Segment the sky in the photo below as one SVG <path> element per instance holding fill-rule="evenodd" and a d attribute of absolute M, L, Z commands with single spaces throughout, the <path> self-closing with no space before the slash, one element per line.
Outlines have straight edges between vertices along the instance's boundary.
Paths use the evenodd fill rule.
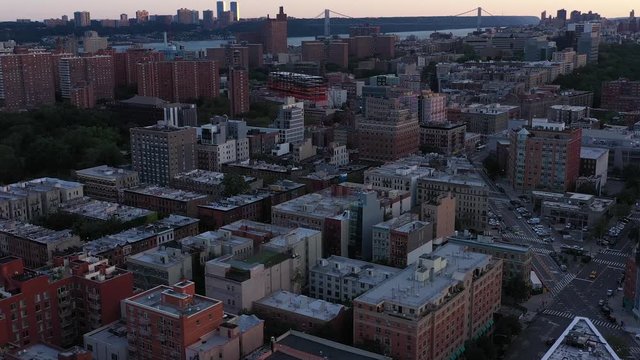
<path fill-rule="evenodd" d="M 458 14 L 481 6 L 493 15 L 524 15 L 539 16 L 543 10 L 555 16 L 555 11 L 561 7 L 570 11 L 576 9 L 586 12 L 590 10 L 597 12 L 606 17 L 627 17 L 632 7 L 631 0 L 461 0 L 450 1 L 426 0 L 329 0 L 316 1 L 300 0 L 238 0 L 241 17 L 259 17 L 277 13 L 279 6 L 284 6 L 286 14 L 294 17 L 305 18 L 314 17 L 322 12 L 326 8 L 353 17 L 404 16 L 442 16 Z M 18 18 L 28 18 L 34 20 L 41 20 L 47 18 L 57 18 L 67 14 L 71 19 L 74 11 L 83 10 L 90 11 L 92 19 L 116 18 L 123 12 L 134 18 L 136 9 L 146 9 L 151 14 L 175 14 L 177 9 L 183 7 L 200 10 L 215 9 L 215 0 L 87 0 L 83 1 L 73 0 L 0 0 L 0 20 L 14 20 Z M 636 10 L 640 11 L 640 2 Z"/>

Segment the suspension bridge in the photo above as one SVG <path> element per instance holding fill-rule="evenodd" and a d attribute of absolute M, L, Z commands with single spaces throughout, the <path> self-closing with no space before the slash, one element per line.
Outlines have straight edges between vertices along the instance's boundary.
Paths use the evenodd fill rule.
<path fill-rule="evenodd" d="M 332 15 L 339 17 L 344 18 L 354 19 L 354 17 L 337 12 L 329 9 L 325 9 L 324 11 L 314 17 L 314 19 L 318 19 L 324 17 L 324 36 L 328 38 L 331 34 L 330 27 L 330 22 Z M 477 18 L 477 31 L 480 32 L 481 23 L 483 14 L 485 14 L 493 17 L 494 15 L 482 7 L 478 7 L 455 15 L 450 15 L 450 17 L 461 17 L 466 15 L 475 13 Z"/>

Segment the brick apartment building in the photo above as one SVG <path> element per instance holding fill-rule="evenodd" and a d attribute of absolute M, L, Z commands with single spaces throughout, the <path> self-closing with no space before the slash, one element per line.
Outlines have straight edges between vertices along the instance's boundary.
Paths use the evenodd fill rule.
<path fill-rule="evenodd" d="M 97 100 L 113 100 L 114 96 L 115 82 L 113 57 L 106 55 L 98 55 L 86 57 L 75 57 L 61 58 L 58 60 L 60 91 L 63 98 L 71 98 L 72 91 L 77 87 L 88 86 L 92 88 L 93 97 Z"/>
<path fill-rule="evenodd" d="M 106 165 L 102 165 L 96 167 L 78 170 L 75 171 L 75 178 L 84 185 L 84 193 L 88 196 L 100 200 L 114 202 L 122 202 L 122 193 L 124 189 L 134 187 L 139 185 L 139 177 L 137 172 L 129 170 L 111 167 Z"/>
<path fill-rule="evenodd" d="M 568 191 L 573 190 L 580 171 L 581 129 L 523 129 L 510 131 L 509 136 L 511 143 L 509 161 L 509 179 L 515 189 L 528 190 L 542 189 Z"/>
<path fill-rule="evenodd" d="M 422 123 L 420 126 L 420 147 L 446 155 L 455 155 L 463 153 L 465 149 L 465 137 L 467 125 L 465 124 L 439 123 Z"/>
<path fill-rule="evenodd" d="M 122 314 L 127 323 L 127 332 L 129 359 L 160 359 L 165 360 L 186 359 L 226 359 L 237 360 L 247 355 L 262 344 L 263 336 L 263 322 L 257 318 L 244 315 L 239 317 L 224 313 L 222 301 L 195 294 L 195 284 L 187 279 L 172 286 L 159 286 L 124 300 Z"/>
<path fill-rule="evenodd" d="M 493 322 L 493 314 L 500 308 L 502 275 L 502 261 L 494 259 L 490 256 L 467 251 L 464 247 L 448 244 L 436 250 L 433 254 L 423 255 L 413 264 L 389 280 L 370 290 L 354 300 L 354 344 L 373 342 L 380 345 L 384 353 L 398 359 L 425 359 L 442 360 L 455 358 L 464 352 L 464 342 L 489 332 Z"/>
<path fill-rule="evenodd" d="M 16 54 L 0 55 L 0 98 L 3 102 L 2 107 L 9 111 L 15 111 L 25 109 L 30 109 L 45 105 L 53 105 L 55 102 L 55 84 L 51 53 L 27 53 L 25 54 Z"/>
<path fill-rule="evenodd" d="M 55 252 L 62 251 L 67 249 L 81 246 L 82 242 L 78 235 L 73 234 L 70 230 L 62 230 L 58 231 L 45 228 L 39 226 L 12 220 L 0 220 L 0 256 L 5 256 L 9 255 L 22 258 L 26 266 L 30 268 L 39 268 L 51 264 Z"/>
<path fill-rule="evenodd" d="M 24 346 L 42 341 L 56 345 L 65 347 L 75 344 L 83 334 L 118 319 L 120 315 L 120 301 L 133 294 L 133 276 L 129 273 L 116 268 L 104 260 L 82 254 L 56 258 L 53 267 L 45 272 L 38 272 L 25 268 L 22 259 L 15 257 L 7 257 L 0 259 L 0 282 L 2 290 L 0 294 L 0 312 L 5 314 L 0 321 L 0 346 L 11 344 Z"/>
<path fill-rule="evenodd" d="M 627 112 L 640 110 L 640 81 L 630 81 L 626 79 L 620 79 L 612 81 L 607 81 L 602 83 L 601 108 L 613 111 Z"/>
<path fill-rule="evenodd" d="M 137 68 L 137 80 L 138 94 L 142 96 L 157 97 L 167 101 L 176 102 L 185 102 L 200 98 L 213 99 L 219 95 L 219 77 L 218 68 L 215 61 L 209 60 L 178 60 L 174 61 L 165 61 L 138 63 Z"/>
<path fill-rule="evenodd" d="M 148 186 L 146 187 L 137 187 L 123 190 L 123 200 L 126 205 L 148 209 L 164 215 L 174 214 L 191 217 L 196 217 L 198 214 L 198 206 L 206 204 L 210 197 L 204 194 L 164 187 L 154 186 Z"/>

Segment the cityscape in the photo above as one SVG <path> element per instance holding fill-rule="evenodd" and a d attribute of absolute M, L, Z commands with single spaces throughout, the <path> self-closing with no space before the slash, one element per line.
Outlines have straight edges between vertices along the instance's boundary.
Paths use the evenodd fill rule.
<path fill-rule="evenodd" d="M 374 17 L 332 9 L 336 3 L 319 4 L 314 18 L 273 2 L 270 12 L 257 17 L 250 2 L 222 0 L 200 10 L 178 2 L 174 13 L 148 8 L 110 18 L 81 8 L 58 17 L 2 19 L 0 30 L 0 360 L 336 360 L 640 360 L 640 21 L 631 7 L 626 16 L 613 16 L 619 4 L 602 14 L 588 8 L 540 8 L 538 14 L 505 15 L 501 9 L 463 4 L 447 16 L 438 11 Z"/>

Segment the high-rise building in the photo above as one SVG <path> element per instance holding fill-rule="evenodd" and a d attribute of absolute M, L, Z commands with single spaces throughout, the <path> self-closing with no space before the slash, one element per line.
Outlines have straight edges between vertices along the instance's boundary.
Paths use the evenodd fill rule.
<path fill-rule="evenodd" d="M 229 10 L 233 13 L 233 21 L 239 21 L 240 19 L 239 5 L 237 1 L 231 1 Z"/>
<path fill-rule="evenodd" d="M 377 343 L 382 347 L 382 352 L 396 359 L 425 359 L 442 360 L 455 358 L 463 352 L 466 341 L 486 334 L 491 328 L 494 313 L 500 308 L 502 275 L 502 261 L 483 254 L 470 252 L 462 246 L 447 244 L 431 254 L 424 254 L 414 263 L 399 273 L 353 300 L 354 317 L 354 344 Z"/>
<path fill-rule="evenodd" d="M 445 123 L 447 119 L 446 115 L 447 103 L 447 98 L 445 94 L 436 93 L 426 90 L 428 91 L 422 91 L 419 97 L 419 120 L 421 124 L 428 123 Z"/>
<path fill-rule="evenodd" d="M 74 12 L 74 21 L 75 27 L 89 27 L 91 24 L 90 13 L 87 11 L 76 11 L 78 12 Z"/>
<path fill-rule="evenodd" d="M 216 2 L 216 15 L 219 20 L 222 16 L 223 12 L 227 11 L 226 6 L 226 1 L 225 1 L 220 0 Z"/>
<path fill-rule="evenodd" d="M 186 102 L 201 98 L 212 99 L 219 95 L 219 80 L 218 70 L 215 61 L 207 60 L 179 60 L 175 61 L 168 61 L 137 63 L 137 78 L 138 94 L 142 96 L 147 96 L 158 97 L 166 101 L 179 102 Z"/>
<path fill-rule="evenodd" d="M 72 89 L 82 84 L 86 84 L 93 88 L 93 93 L 96 100 L 112 100 L 114 97 L 114 66 L 112 56 L 98 55 L 87 57 L 73 57 L 60 59 L 58 63 L 59 67 L 61 94 L 63 98 L 70 98 Z"/>
<path fill-rule="evenodd" d="M 585 55 L 587 56 L 587 62 L 592 63 L 596 63 L 598 60 L 599 48 L 602 24 L 596 20 L 592 22 L 582 22 L 569 24 L 567 28 L 567 32 L 570 36 L 573 48 L 575 48 L 578 54 Z"/>
<path fill-rule="evenodd" d="M 179 24 L 187 25 L 191 25 L 198 24 L 199 20 L 199 12 L 196 10 L 192 10 L 184 8 L 177 9 L 176 22 Z"/>
<path fill-rule="evenodd" d="M 83 45 L 84 53 L 93 54 L 108 47 L 108 39 L 105 37 L 100 37 L 97 32 L 93 31 L 85 31 L 83 38 Z"/>
<path fill-rule="evenodd" d="M 179 173 L 192 170 L 196 168 L 195 150 L 197 139 L 195 128 L 180 128 L 168 126 L 162 122 L 157 125 L 131 129 L 131 149 L 133 170 L 137 171 L 141 182 L 164 185 L 168 184 L 171 179 Z"/>
<path fill-rule="evenodd" d="M 146 10 L 137 10 L 136 13 L 136 19 L 138 23 L 144 23 L 149 21 L 149 12 Z"/>
<path fill-rule="evenodd" d="M 564 23 L 567 19 L 567 11 L 564 9 L 561 9 L 557 10 L 557 16 L 556 16 L 558 20 L 560 20 Z"/>
<path fill-rule="evenodd" d="M 23 54 L 0 55 L 0 100 L 5 100 L 3 105 L 6 110 L 13 111 L 25 109 L 30 109 L 45 105 L 51 105 L 55 103 L 55 86 L 54 73 L 52 65 L 52 57 L 50 53 L 29 53 Z"/>
<path fill-rule="evenodd" d="M 125 85 L 136 85 L 138 81 L 138 75 L 137 71 L 139 63 L 154 62 L 163 60 L 163 54 L 159 52 L 148 49 L 145 49 L 141 47 L 133 47 L 135 48 L 130 48 L 124 53 L 116 53 L 114 57 L 116 73 L 115 74 L 117 85 L 122 85 L 122 80 L 126 81 Z"/>
<path fill-rule="evenodd" d="M 419 148 L 420 131 L 417 117 L 417 113 L 412 112 L 401 98 L 385 98 L 367 97 L 365 101 L 366 107 L 365 117 L 358 121 L 359 144 L 360 158 L 375 161 L 394 161 L 417 152 Z"/>
<path fill-rule="evenodd" d="M 288 49 L 287 42 L 287 15 L 284 11 L 282 5 L 275 19 L 271 18 L 267 18 L 264 24 L 262 35 L 263 39 L 264 51 L 271 54 L 287 53 Z"/>
<path fill-rule="evenodd" d="M 282 143 L 301 143 L 304 139 L 304 104 L 301 102 L 295 102 L 295 99 L 291 97 L 286 97 L 284 103 L 280 108 L 278 115 L 274 123 L 274 126 L 279 129 L 280 141 Z"/>
<path fill-rule="evenodd" d="M 461 154 L 465 149 L 465 144 L 466 124 L 438 123 L 424 123 L 420 125 L 420 146 L 423 151 L 435 152 L 447 155 L 454 155 Z"/>
<path fill-rule="evenodd" d="M 210 30 L 214 28 L 215 23 L 214 16 L 214 11 L 212 10 L 204 10 L 203 13 L 203 27 Z"/>
<path fill-rule="evenodd" d="M 509 178 L 514 188 L 522 190 L 545 189 L 566 191 L 573 190 L 579 174 L 581 141 L 581 129 L 565 129 L 563 125 L 552 128 L 525 128 L 510 131 L 509 135 L 511 143 L 509 162 Z"/>
<path fill-rule="evenodd" d="M 231 116 L 236 116 L 247 113 L 249 110 L 249 74 L 247 69 L 239 67 L 231 69 L 229 73 L 229 88 L 230 108 Z"/>

